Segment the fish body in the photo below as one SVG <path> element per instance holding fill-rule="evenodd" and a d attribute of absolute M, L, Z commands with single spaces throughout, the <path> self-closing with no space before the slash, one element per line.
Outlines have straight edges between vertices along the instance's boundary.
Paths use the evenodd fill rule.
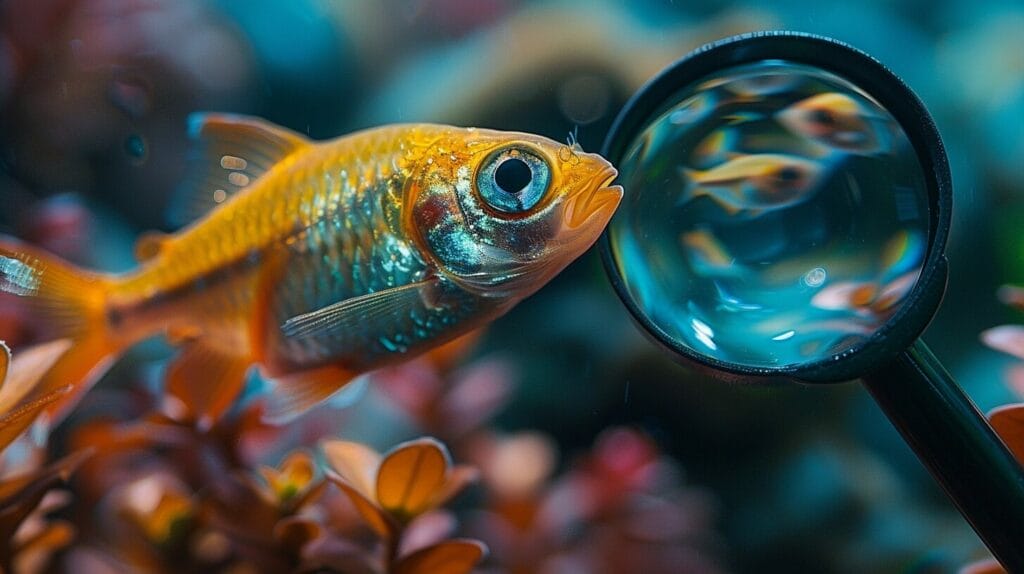
<path fill-rule="evenodd" d="M 729 159 L 730 154 L 734 154 L 737 147 L 739 138 L 738 133 L 735 129 L 720 128 L 715 130 L 699 142 L 694 148 L 692 156 L 694 165 L 701 167 L 713 166 L 724 162 Z"/>
<path fill-rule="evenodd" d="M 777 120 L 791 132 L 808 138 L 836 149 L 862 154 L 870 154 L 884 151 L 887 146 L 887 133 L 880 118 L 848 95 L 832 92 L 828 92 L 807 98 L 793 104 L 777 114 Z"/>
<path fill-rule="evenodd" d="M 322 401 L 359 373 L 421 354 L 493 320 L 540 287 L 595 241 L 621 198 L 621 188 L 609 185 L 617 173 L 606 160 L 534 135 L 421 124 L 383 127 L 319 143 L 254 118 L 199 116 L 192 128 L 198 142 L 194 173 L 178 213 L 199 218 L 174 235 L 144 235 L 137 247 L 141 266 L 121 276 L 84 272 L 25 245 L 0 241 L 0 290 L 27 298 L 58 335 L 74 338 L 76 344 L 47 375 L 86 389 L 118 353 L 138 341 L 161 333 L 183 348 L 167 372 L 168 394 L 195 419 L 208 425 L 230 406 L 252 364 L 278 384 L 269 417 L 286 419 Z"/>
<path fill-rule="evenodd" d="M 679 203 L 684 203 L 696 197 L 710 196 L 730 214 L 745 210 L 760 212 L 787 207 L 808 199 L 816 188 L 822 169 L 819 163 L 795 156 L 779 154 L 753 154 L 749 155 L 739 155 L 709 170 L 682 169 L 682 177 L 690 186 L 689 191 Z"/>
<path fill-rule="evenodd" d="M 682 232 L 679 237 L 680 245 L 683 249 L 695 271 L 704 276 L 716 276 L 735 275 L 741 273 L 741 267 L 735 264 L 735 259 L 715 236 L 709 231 L 704 228 Z"/>
<path fill-rule="evenodd" d="M 916 283 L 920 274 L 917 269 L 903 274 L 885 283 L 878 281 L 858 281 L 838 282 L 823 288 L 812 299 L 811 304 L 818 308 L 828 310 L 849 310 L 865 316 L 886 318 L 892 315 Z"/>
<path fill-rule="evenodd" d="M 687 125 L 699 123 L 708 117 L 716 108 L 717 103 L 715 97 L 709 92 L 702 92 L 689 98 L 683 102 L 681 102 L 669 116 L 669 121 L 675 125 Z"/>

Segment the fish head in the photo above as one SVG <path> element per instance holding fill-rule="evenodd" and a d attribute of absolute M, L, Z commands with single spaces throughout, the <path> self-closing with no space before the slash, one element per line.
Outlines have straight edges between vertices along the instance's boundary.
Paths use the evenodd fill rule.
<path fill-rule="evenodd" d="M 866 129 L 864 122 L 864 111 L 854 99 L 844 94 L 830 92 L 813 96 L 796 103 L 779 113 L 780 122 L 793 131 L 815 138 L 827 138 L 836 133 L 862 131 Z"/>
<path fill-rule="evenodd" d="M 820 163 L 794 156 L 777 154 L 763 154 L 759 156 L 747 156 L 754 160 L 746 172 L 746 182 L 750 184 L 745 190 L 744 199 L 746 208 L 773 208 L 782 207 L 808 198 L 817 188 L 823 169 Z"/>
<path fill-rule="evenodd" d="M 476 129 L 455 130 L 434 142 L 417 162 L 406 197 L 407 219 L 411 234 L 439 273 L 478 296 L 518 300 L 537 290 L 596 241 L 622 199 L 622 188 L 611 184 L 618 172 L 602 157 L 536 135 Z"/>

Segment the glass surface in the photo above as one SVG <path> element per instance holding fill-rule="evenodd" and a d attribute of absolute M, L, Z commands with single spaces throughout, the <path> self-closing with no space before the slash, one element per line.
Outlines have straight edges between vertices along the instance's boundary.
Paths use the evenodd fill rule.
<path fill-rule="evenodd" d="M 612 254 L 627 289 L 639 308 L 666 334 L 697 353 L 747 367 L 780 368 L 824 359 L 854 349 L 895 314 L 918 278 L 925 256 L 929 229 L 928 194 L 915 152 L 895 119 L 873 99 L 842 78 L 813 67 L 773 60 L 726 69 L 687 87 L 673 100 L 679 103 L 653 120 L 625 153 L 618 167 L 626 195 L 609 229 Z"/>

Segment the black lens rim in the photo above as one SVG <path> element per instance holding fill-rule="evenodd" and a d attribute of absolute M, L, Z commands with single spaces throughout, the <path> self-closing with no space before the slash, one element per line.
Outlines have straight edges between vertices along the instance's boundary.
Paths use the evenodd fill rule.
<path fill-rule="evenodd" d="M 695 352 L 664 332 L 641 311 L 630 294 L 615 262 L 609 233 L 615 217 L 599 239 L 599 246 L 606 271 L 616 293 L 646 334 L 684 363 L 721 379 L 756 382 L 785 379 L 808 383 L 832 383 L 856 379 L 893 359 L 917 339 L 932 319 L 944 295 L 948 272 L 945 248 L 951 222 L 952 186 L 948 160 L 936 124 L 920 99 L 900 78 L 873 57 L 843 42 L 823 36 L 793 31 L 764 31 L 735 36 L 705 45 L 675 62 L 641 88 L 627 103 L 616 118 L 604 143 L 602 154 L 614 164 L 618 164 L 629 144 L 648 123 L 674 103 L 668 100 L 688 85 L 725 68 L 767 60 L 784 60 L 821 68 L 846 79 L 873 97 L 890 112 L 904 130 L 920 161 L 929 195 L 930 213 L 928 251 L 920 279 L 894 316 L 863 344 L 842 354 L 803 365 L 778 368 L 755 367 L 724 362 Z"/>

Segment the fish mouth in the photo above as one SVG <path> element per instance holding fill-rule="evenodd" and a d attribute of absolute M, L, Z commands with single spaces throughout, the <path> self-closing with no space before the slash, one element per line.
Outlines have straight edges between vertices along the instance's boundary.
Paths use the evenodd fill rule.
<path fill-rule="evenodd" d="M 582 226 L 588 221 L 598 215 L 602 215 L 605 222 L 611 217 L 623 196 L 623 188 L 618 185 L 611 185 L 619 173 L 612 167 L 607 167 L 595 179 L 602 182 L 591 191 L 583 191 L 570 197 L 566 206 L 566 227 L 570 229 L 576 229 Z"/>

